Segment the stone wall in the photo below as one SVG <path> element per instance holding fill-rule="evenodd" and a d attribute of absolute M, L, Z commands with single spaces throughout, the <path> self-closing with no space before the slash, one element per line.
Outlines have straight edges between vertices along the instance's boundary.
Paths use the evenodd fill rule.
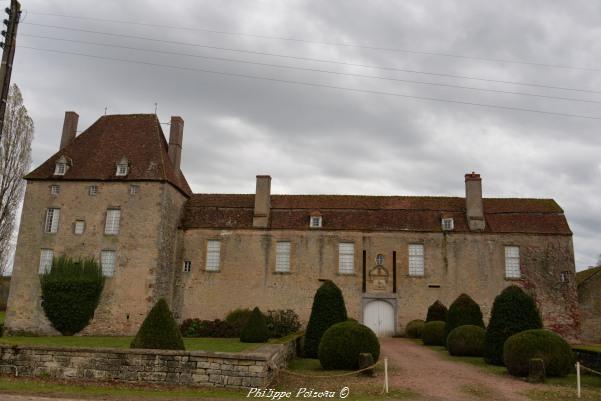
<path fill-rule="evenodd" d="M 578 286 L 578 297 L 582 322 L 581 339 L 586 342 L 601 343 L 601 273 L 598 273 L 588 279 Z"/>
<path fill-rule="evenodd" d="M 438 299 L 448 306 L 460 293 L 467 293 L 481 306 L 484 317 L 488 319 L 494 298 L 506 287 L 513 284 L 521 286 L 535 298 L 540 308 L 546 326 L 573 340 L 578 335 L 578 304 L 574 280 L 561 282 L 561 272 L 566 271 L 574 278 L 575 269 L 571 236 L 545 235 L 469 233 L 370 232 L 337 231 L 238 230 L 187 229 L 182 231 L 183 243 L 178 265 L 189 259 L 193 269 L 189 272 L 177 271 L 174 310 L 179 318 L 223 319 L 229 311 L 237 308 L 294 309 L 306 325 L 309 317 L 314 294 L 323 279 L 333 280 L 342 290 L 350 317 L 363 321 L 363 310 L 370 301 L 384 299 L 394 307 L 396 331 L 402 334 L 405 324 L 414 319 L 424 319 L 429 305 Z M 517 280 L 505 278 L 504 246 L 519 246 L 522 278 Z M 354 274 L 338 274 L 338 246 L 339 242 L 353 242 L 355 247 Z M 424 277 L 410 276 L 408 270 L 408 245 L 424 244 Z M 276 245 L 279 240 L 291 241 L 290 273 L 275 272 Z M 212 273 L 205 270 L 207 242 L 210 238 L 221 240 L 220 270 Z M 388 275 L 384 288 L 377 289 L 369 277 L 378 254 L 384 255 L 383 265 Z M 366 293 L 362 291 L 362 254 L 366 252 Z M 393 287 L 393 255 L 396 255 L 396 293 Z"/>
<path fill-rule="evenodd" d="M 12 346 L 0 345 L 0 373 L 28 377 L 48 377 L 62 379 L 71 379 L 154 383 L 155 384 L 220 386 L 237 388 L 264 387 L 270 384 L 280 369 L 286 366 L 288 360 L 294 357 L 296 349 L 295 340 L 282 344 L 266 344 L 253 351 L 236 353 L 190 351 L 175 351 L 101 348 L 97 349 L 83 348 L 65 348 L 30 346 Z"/>

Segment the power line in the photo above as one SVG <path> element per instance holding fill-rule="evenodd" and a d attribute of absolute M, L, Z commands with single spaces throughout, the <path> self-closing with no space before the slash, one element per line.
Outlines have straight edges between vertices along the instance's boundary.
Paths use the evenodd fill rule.
<path fill-rule="evenodd" d="M 576 88 L 555 86 L 535 83 L 526 83 L 514 81 L 500 80 L 443 73 L 438 73 L 413 70 L 387 66 L 382 66 L 345 62 L 333 60 L 314 58 L 286 55 L 275 53 L 238 49 L 186 42 L 145 37 L 141 36 L 91 30 L 53 25 L 41 24 L 29 22 L 23 22 L 22 24 L 37 26 L 69 31 L 97 34 L 107 36 L 134 39 L 162 43 L 204 48 L 225 51 L 290 59 L 324 63 L 328 63 L 348 66 L 401 72 L 443 77 L 473 80 L 485 82 L 508 84 L 560 90 L 572 91 L 586 93 L 601 94 L 601 91 Z"/>
<path fill-rule="evenodd" d="M 242 36 L 273 40 L 280 40 L 319 45 L 358 48 L 382 51 L 403 53 L 425 55 L 491 62 L 517 64 L 541 67 L 563 69 L 569 69 L 599 72 L 601 68 L 576 66 L 507 59 L 501 59 L 436 52 L 376 46 L 372 45 L 356 44 L 344 42 L 332 42 L 316 41 L 290 37 L 274 36 L 226 31 L 195 27 L 188 27 L 160 24 L 145 23 L 132 21 L 108 19 L 103 18 L 76 16 L 51 13 L 30 12 L 30 14 L 36 15 L 87 20 L 132 25 L 173 29 L 211 33 L 232 36 Z"/>
<path fill-rule="evenodd" d="M 358 93 L 364 93 L 397 97 L 412 99 L 473 106 L 534 113 L 567 117 L 571 117 L 595 120 L 601 120 L 601 117 L 574 114 L 541 110 L 501 105 L 478 103 L 458 100 L 402 94 L 401 93 L 344 87 L 326 84 L 289 80 L 238 73 L 234 73 L 173 65 L 139 61 L 74 52 L 49 49 L 45 49 L 26 46 L 20 46 L 20 48 L 38 51 L 71 55 L 106 60 L 135 64 L 197 72 L 223 76 L 227 76 L 257 80 L 261 80 L 295 85 L 340 90 Z"/>
<path fill-rule="evenodd" d="M 474 87 L 433 82 L 429 82 L 395 78 L 353 73 L 349 73 L 311 68 L 259 62 L 244 60 L 177 52 L 143 48 L 79 40 L 38 35 L 22 34 L 22 36 L 74 43 L 78 43 L 90 45 L 147 52 L 162 54 L 173 55 L 237 63 L 278 68 L 330 74 L 397 82 L 454 88 L 486 92 L 524 96 L 576 102 L 591 103 L 601 104 L 601 100 L 594 100 L 555 96 L 512 91 L 492 89 Z"/>

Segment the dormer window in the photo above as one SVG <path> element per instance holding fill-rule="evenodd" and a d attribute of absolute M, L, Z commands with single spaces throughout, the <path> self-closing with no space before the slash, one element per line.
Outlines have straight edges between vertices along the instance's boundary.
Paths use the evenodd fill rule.
<path fill-rule="evenodd" d="M 310 228 L 321 228 L 322 226 L 322 216 L 318 214 L 312 214 L 310 217 Z"/>
<path fill-rule="evenodd" d="M 453 218 L 443 218 L 442 221 L 442 230 L 445 231 L 450 231 L 454 230 L 454 222 Z"/>
<path fill-rule="evenodd" d="M 68 169 L 68 164 L 67 159 L 64 157 L 66 156 L 62 156 L 56 161 L 54 175 L 57 175 L 64 176 Z"/>
<path fill-rule="evenodd" d="M 124 158 L 117 164 L 116 175 L 117 176 L 125 176 L 128 174 L 129 170 L 129 166 L 128 161 Z"/>

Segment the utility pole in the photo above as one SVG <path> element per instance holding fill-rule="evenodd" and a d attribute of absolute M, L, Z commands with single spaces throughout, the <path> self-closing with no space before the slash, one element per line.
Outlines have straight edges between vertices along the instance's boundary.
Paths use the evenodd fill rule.
<path fill-rule="evenodd" d="M 6 40 L 1 45 L 3 49 L 2 58 L 0 69 L 0 83 L 1 87 L 0 98 L 0 138 L 2 136 L 6 109 L 11 78 L 12 68 L 16 44 L 17 29 L 21 13 L 20 4 L 17 0 L 11 0 L 10 8 L 6 7 L 5 11 L 8 15 L 8 19 L 4 19 L 4 24 L 7 25 L 6 31 L 1 31 Z"/>

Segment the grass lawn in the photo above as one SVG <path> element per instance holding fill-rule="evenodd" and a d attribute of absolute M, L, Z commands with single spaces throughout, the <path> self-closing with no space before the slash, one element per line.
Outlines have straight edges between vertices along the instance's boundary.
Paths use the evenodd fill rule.
<path fill-rule="evenodd" d="M 573 346 L 572 348 L 576 350 L 583 350 L 588 351 L 601 352 L 601 344 L 596 344 L 598 345 L 581 345 Z"/>
<path fill-rule="evenodd" d="M 5 319 L 6 312 L 4 311 L 0 311 L 0 324 L 3 324 Z"/>
<path fill-rule="evenodd" d="M 133 337 L 122 337 L 76 336 L 56 336 L 34 337 L 10 337 L 0 337 L 0 344 L 21 345 L 38 345 L 62 347 L 79 347 L 92 348 L 97 347 L 120 348 L 128 348 Z M 248 351 L 256 348 L 261 344 L 247 343 L 242 343 L 236 338 L 184 338 L 186 350 L 193 351 L 197 350 L 208 351 L 233 352 Z"/>

